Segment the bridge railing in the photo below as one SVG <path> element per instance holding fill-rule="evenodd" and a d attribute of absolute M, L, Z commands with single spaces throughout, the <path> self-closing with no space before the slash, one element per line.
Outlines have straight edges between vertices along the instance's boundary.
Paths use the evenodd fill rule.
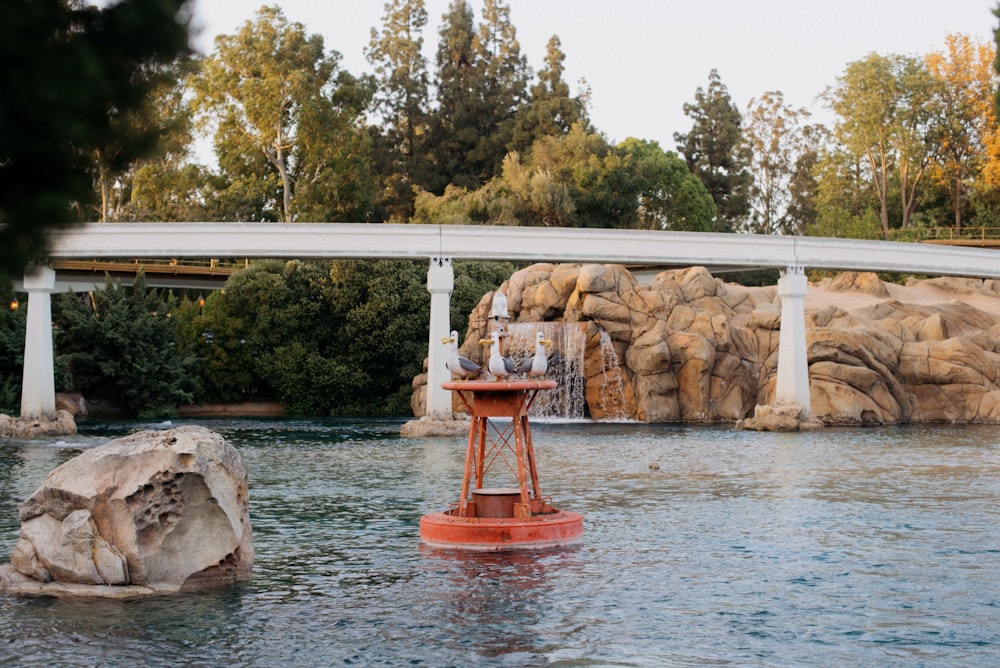
<path fill-rule="evenodd" d="M 201 259 L 189 260 L 173 258 L 160 258 L 162 259 L 78 260 L 57 260 L 52 263 L 53 268 L 59 271 L 65 271 L 101 275 L 106 274 L 137 274 L 141 268 L 146 274 L 162 274 L 192 276 L 228 276 L 249 266 L 249 260 L 237 260 Z"/>
<path fill-rule="evenodd" d="M 942 227 L 899 229 L 891 230 L 881 236 L 888 241 L 936 242 L 941 243 L 980 242 L 993 241 L 1000 244 L 1000 227 L 976 226 L 971 226 L 958 229 L 951 227 Z"/>

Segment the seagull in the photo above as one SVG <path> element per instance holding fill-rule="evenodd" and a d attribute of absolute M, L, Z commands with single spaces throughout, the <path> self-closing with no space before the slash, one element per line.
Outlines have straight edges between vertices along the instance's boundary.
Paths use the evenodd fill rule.
<path fill-rule="evenodd" d="M 491 344 L 488 366 L 488 371 L 497 378 L 507 376 L 514 371 L 514 363 L 510 358 L 501 356 L 499 345 L 499 333 L 495 331 L 490 334 L 490 339 L 481 339 L 479 343 L 484 344 Z"/>
<path fill-rule="evenodd" d="M 457 331 L 452 330 L 449 337 L 442 338 L 442 343 L 448 345 L 449 354 L 446 364 L 447 369 L 454 375 L 458 376 L 464 379 L 476 376 L 480 373 L 481 369 L 479 365 L 467 358 L 459 355 L 458 351 L 457 336 Z"/>
<path fill-rule="evenodd" d="M 546 348 L 552 346 L 552 341 L 544 338 L 543 333 L 539 330 L 536 334 L 535 352 L 534 355 L 523 360 L 517 370 L 521 373 L 525 373 L 532 376 L 540 376 L 546 373 L 548 367 L 548 363 L 546 353 Z"/>

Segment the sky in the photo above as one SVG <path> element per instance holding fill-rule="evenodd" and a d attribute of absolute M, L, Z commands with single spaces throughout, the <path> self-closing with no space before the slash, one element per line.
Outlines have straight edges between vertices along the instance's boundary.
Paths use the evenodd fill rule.
<path fill-rule="evenodd" d="M 782 91 L 786 105 L 808 108 L 816 122 L 831 123 L 832 115 L 816 98 L 844 72 L 847 64 L 872 53 L 920 56 L 945 49 L 946 35 L 959 33 L 993 44 L 995 0 L 506 0 L 520 46 L 534 72 L 542 68 L 548 38 L 558 34 L 566 58 L 564 79 L 575 95 L 583 78 L 591 90 L 590 118 L 595 127 L 615 143 L 630 137 L 658 141 L 663 149 L 676 150 L 675 132 L 688 133 L 693 121 L 683 113 L 683 104 L 694 102 L 697 88 L 707 88 L 711 69 L 716 69 L 734 104 L 745 114 L 749 102 L 769 91 Z M 308 32 L 322 34 L 327 49 L 342 53 L 341 67 L 356 75 L 373 70 L 363 54 L 373 27 L 380 29 L 385 2 L 378 0 L 270 0 L 266 3 L 249 0 L 194 0 L 194 24 L 199 31 L 193 44 L 200 53 L 211 53 L 215 35 L 235 33 L 264 4 L 278 4 L 289 21 L 302 23 Z M 424 0 L 429 18 L 424 33 L 426 58 L 432 74 L 439 26 L 451 0 Z M 480 22 L 482 0 L 469 0 Z"/>

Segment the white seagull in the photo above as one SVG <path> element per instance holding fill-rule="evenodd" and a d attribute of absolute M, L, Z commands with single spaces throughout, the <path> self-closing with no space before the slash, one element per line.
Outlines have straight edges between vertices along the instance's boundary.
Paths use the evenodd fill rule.
<path fill-rule="evenodd" d="M 458 352 L 457 331 L 452 330 L 449 337 L 442 338 L 442 343 L 448 345 L 449 354 L 446 364 L 447 369 L 454 375 L 464 379 L 478 375 L 481 370 L 480 366 L 466 357 L 460 356 Z"/>
<path fill-rule="evenodd" d="M 507 376 L 514 371 L 514 363 L 510 358 L 501 356 L 499 345 L 499 333 L 495 331 L 490 334 L 490 339 L 481 339 L 479 343 L 484 344 L 490 343 L 490 349 L 489 360 L 487 368 L 490 373 L 498 378 Z"/>
<path fill-rule="evenodd" d="M 545 338 L 541 331 L 537 331 L 535 339 L 535 350 L 534 355 L 523 360 L 518 368 L 518 372 L 527 374 L 533 376 L 540 376 L 546 373 L 548 366 L 547 353 L 546 349 L 552 345 L 552 341 Z"/>

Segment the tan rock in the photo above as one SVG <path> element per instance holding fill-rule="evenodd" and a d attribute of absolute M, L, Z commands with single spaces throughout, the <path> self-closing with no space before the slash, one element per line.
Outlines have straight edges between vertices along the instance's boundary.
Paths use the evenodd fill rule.
<path fill-rule="evenodd" d="M 874 272 L 843 272 L 835 277 L 829 284 L 828 289 L 840 292 L 856 292 L 883 298 L 888 298 L 890 294 L 886 286 Z"/>
<path fill-rule="evenodd" d="M 596 293 L 614 291 L 617 287 L 617 277 L 615 271 L 610 267 L 605 265 L 587 264 L 580 267 L 576 285 L 576 290 L 581 293 Z"/>
<path fill-rule="evenodd" d="M 753 329 L 780 330 L 781 314 L 779 307 L 771 303 L 765 303 L 755 306 L 749 317 L 748 326 Z"/>
<path fill-rule="evenodd" d="M 188 426 L 166 431 L 139 432 L 86 451 L 51 471 L 39 489 L 20 506 L 22 530 L 11 564 L 26 577 L 65 583 L 93 585 L 140 585 L 173 590 L 191 589 L 248 579 L 254 559 L 249 513 L 247 473 L 238 452 L 217 434 L 200 427 Z"/>
<path fill-rule="evenodd" d="M 668 339 L 670 332 L 663 321 L 658 321 L 654 328 L 636 340 L 628 347 L 625 358 L 626 364 L 633 373 L 641 375 L 657 374 L 670 371 L 671 354 Z"/>

